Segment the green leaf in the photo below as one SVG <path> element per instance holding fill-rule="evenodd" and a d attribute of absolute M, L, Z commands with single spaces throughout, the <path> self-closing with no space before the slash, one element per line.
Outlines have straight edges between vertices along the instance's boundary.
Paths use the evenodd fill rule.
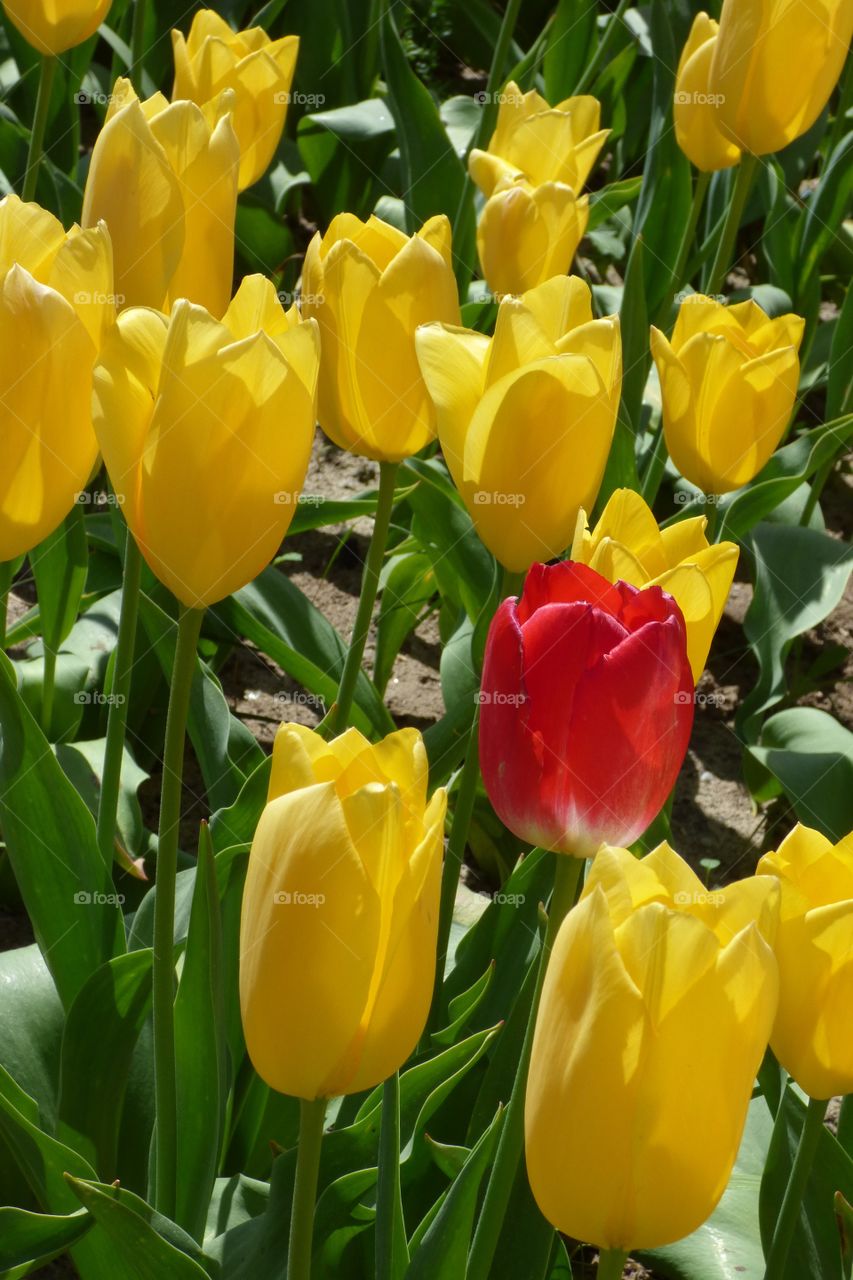
<path fill-rule="evenodd" d="M 4 1206 L 0 1211 L 0 1272 L 9 1280 L 26 1275 L 33 1265 L 46 1263 L 80 1239 L 92 1225 L 91 1215 L 83 1208 L 68 1215 L 40 1214 Z"/>
<path fill-rule="evenodd" d="M 113 1275 L 121 1274 L 123 1280 L 204 1280 L 218 1274 L 218 1266 L 203 1256 L 191 1238 L 132 1193 L 116 1187 L 66 1175 L 67 1184 L 97 1223 L 92 1235 L 109 1248 L 114 1266 Z"/>
<path fill-rule="evenodd" d="M 330 705 L 336 696 L 346 652 L 346 645 L 336 630 L 297 587 L 278 569 L 268 568 L 252 583 L 213 608 L 212 612 L 237 636 L 243 636 L 260 649 L 301 685 Z M 357 683 L 353 719 L 355 726 L 368 735 L 384 735 L 395 727 L 372 682 L 360 671 Z"/>
<path fill-rule="evenodd" d="M 810 707 L 795 707 L 770 717 L 764 724 L 758 744 L 749 747 L 749 754 L 775 777 L 793 805 L 800 821 L 821 831 L 834 842 L 841 840 L 853 827 L 853 734 L 826 712 Z"/>
<path fill-rule="evenodd" d="M 849 132 L 836 146 L 823 172 L 816 190 L 812 192 L 807 203 L 797 257 L 798 265 L 798 298 L 802 297 L 809 280 L 819 265 L 821 258 L 835 236 L 848 211 L 853 182 L 853 132 Z"/>
<path fill-rule="evenodd" d="M 52 1213 L 63 1213 L 76 1210 L 77 1206 L 63 1179 L 64 1173 L 69 1170 L 82 1177 L 95 1177 L 94 1172 L 82 1156 L 44 1131 L 37 1104 L 4 1069 L 0 1066 L 0 1129 L 22 1172 L 40 1204 Z"/>
<path fill-rule="evenodd" d="M 610 183 L 590 194 L 590 211 L 587 232 L 594 230 L 614 215 L 621 209 L 638 198 L 642 187 L 642 178 L 638 176 Z"/>
<path fill-rule="evenodd" d="M 590 46 L 595 33 L 598 8 L 594 0 L 559 0 L 553 21 L 547 33 L 543 67 L 545 86 L 545 95 L 548 101 L 555 104 L 569 97 L 574 91 L 590 55 Z"/>
<path fill-rule="evenodd" d="M 845 414 L 849 410 L 853 380 L 853 362 L 850 357 L 853 352 L 853 289 L 848 289 L 834 331 L 831 345 L 828 376 L 826 409 L 827 417 L 832 418 Z"/>
<path fill-rule="evenodd" d="M 58 1076 L 57 1067 L 64 1020 L 64 1013 L 52 978 L 38 946 L 32 945 L 0 952 L 0 1022 L 4 1030 L 0 1042 L 0 1064 L 38 1105 L 38 1112 L 46 1126 L 52 1130 L 56 1111 Z"/>
<path fill-rule="evenodd" d="M 830 614 L 842 597 L 853 566 L 853 549 L 834 538 L 811 528 L 765 523 L 754 527 L 750 539 L 755 565 L 755 586 L 753 599 L 744 621 L 744 632 L 758 660 L 760 672 L 758 680 L 739 708 L 736 724 L 748 742 L 758 737 L 761 714 L 780 700 L 786 692 L 785 661 L 793 639 L 816 626 Z"/>
<path fill-rule="evenodd" d="M 78 614 L 88 571 L 88 550 L 82 507 L 76 504 L 67 517 L 29 556 L 38 592 L 42 630 L 45 642 L 51 648 L 56 650 L 72 629 Z"/>
<path fill-rule="evenodd" d="M 377 1169 L 371 1168 L 352 1171 L 342 1176 L 325 1188 L 317 1203 L 315 1219 L 313 1257 L 312 1261 L 313 1273 L 318 1276 L 341 1277 L 348 1275 L 344 1255 L 355 1239 L 374 1225 L 375 1210 L 360 1203 L 377 1183 Z"/>
<path fill-rule="evenodd" d="M 853 414 L 810 430 L 776 452 L 759 474 L 746 486 L 723 498 L 719 505 L 717 541 L 741 537 L 792 493 L 825 462 L 834 456 L 853 435 Z"/>
<path fill-rule="evenodd" d="M 494 976 L 495 965 L 493 960 L 482 976 L 466 991 L 457 996 L 449 1002 L 449 1025 L 431 1036 L 432 1043 L 442 1046 L 452 1044 L 458 1039 L 461 1031 L 465 1029 L 487 992 Z"/>
<path fill-rule="evenodd" d="M 105 1180 L 119 1176 L 118 1139 L 122 1105 L 134 1048 L 150 1007 L 152 951 L 138 950 L 116 957 L 102 966 L 86 982 L 69 1010 L 63 1037 L 60 1068 L 59 1137 L 84 1155 Z"/>
<path fill-rule="evenodd" d="M 391 557 L 383 568 L 380 583 L 382 592 L 377 622 L 376 644 L 374 664 L 374 682 L 380 693 L 384 693 L 402 644 L 416 625 L 423 611 L 436 589 L 435 576 L 428 556 L 415 552 Z"/>
<path fill-rule="evenodd" d="M 9 661 L 0 657 L 0 820 L 7 852 L 36 937 L 66 1009 L 86 980 L 103 962 L 125 950 L 124 925 L 111 877 L 98 849 L 94 822 L 88 809 L 63 772 L 39 728 L 16 691 Z"/>
<path fill-rule="evenodd" d="M 422 464 L 412 469 L 429 481 L 418 486 L 409 496 L 408 501 L 413 511 L 412 532 L 430 561 L 443 598 L 458 602 L 465 610 L 471 620 L 476 621 L 490 597 L 495 574 L 494 560 L 477 535 L 470 517 L 454 496 L 447 492 L 449 484 L 438 467 Z"/>
<path fill-rule="evenodd" d="M 642 424 L 643 395 L 650 362 L 648 314 L 644 278 L 644 261 L 645 251 L 643 239 L 638 236 L 632 247 L 627 268 L 620 312 L 620 322 L 624 369 L 620 405 L 614 436 L 598 500 L 599 507 L 603 507 L 614 490 L 621 487 L 637 489 L 639 485 L 636 458 L 636 439 Z"/>
<path fill-rule="evenodd" d="M 445 213 L 452 221 L 454 257 L 461 289 L 467 288 L 474 255 L 475 225 L 472 188 L 463 165 L 446 132 L 437 107 L 428 90 L 411 69 L 401 44 L 387 0 L 382 0 L 384 10 L 381 22 L 381 43 L 383 68 L 388 91 L 388 101 L 395 120 L 404 176 L 404 196 L 410 232 L 416 231 L 432 215 Z"/>
<path fill-rule="evenodd" d="M 177 1102 L 180 1121 L 178 1132 L 178 1168 L 192 1171 L 192 1176 L 178 1178 L 176 1219 L 194 1237 L 201 1241 L 208 1207 L 217 1173 L 224 1120 L 227 1080 L 221 914 L 215 864 L 208 826 L 202 823 L 198 859 L 184 961 L 175 1003 L 175 1045 Z"/>
<path fill-rule="evenodd" d="M 773 1280 L 842 1280 L 841 1257 L 838 1228 L 834 1211 L 834 1194 L 839 1191 L 848 1198 L 853 1198 L 853 1161 L 827 1129 L 823 1128 L 805 1191 L 802 1209 L 783 1272 Z M 794 1087 L 790 1084 L 783 1095 L 781 1112 L 774 1127 L 761 1184 L 759 1203 L 761 1236 L 766 1254 L 769 1248 L 801 1133 L 806 1109 Z"/>
<path fill-rule="evenodd" d="M 258 821 L 267 799 L 272 759 L 266 757 L 249 776 L 233 804 L 218 810 L 211 816 L 210 831 L 214 849 L 217 854 L 232 846 L 248 847 L 253 838 Z"/>
<path fill-rule="evenodd" d="M 413 1253 L 410 1264 L 405 1274 L 405 1280 L 455 1280 L 464 1274 L 481 1182 L 491 1163 L 503 1119 L 503 1111 L 499 1108 L 492 1122 L 471 1152 L 462 1170 L 451 1186 Z"/>

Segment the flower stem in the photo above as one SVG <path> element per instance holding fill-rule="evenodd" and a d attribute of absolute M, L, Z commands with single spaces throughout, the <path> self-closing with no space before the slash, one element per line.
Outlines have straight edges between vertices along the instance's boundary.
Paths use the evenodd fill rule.
<path fill-rule="evenodd" d="M 179 607 L 177 642 L 173 667 L 165 739 L 154 907 L 153 986 L 154 1073 L 156 1110 L 155 1129 L 155 1207 L 168 1217 L 174 1217 L 176 1189 L 176 1138 L 177 1116 L 174 1034 L 174 969 L 173 950 L 175 893 L 185 737 L 191 687 L 196 665 L 197 644 L 204 612 L 183 605 Z"/>
<path fill-rule="evenodd" d="M 134 8 L 131 38 L 131 58 L 130 75 L 136 74 L 139 78 L 140 88 L 144 65 L 144 59 L 145 45 L 144 41 L 146 9 L 146 0 L 134 0 Z"/>
<path fill-rule="evenodd" d="M 627 1252 L 619 1249 L 602 1249 L 599 1253 L 599 1258 L 597 1272 L 597 1280 L 621 1280 L 628 1256 Z"/>
<path fill-rule="evenodd" d="M 381 1116 L 377 1194 L 375 1272 L 376 1280 L 400 1280 L 409 1262 L 403 1214 L 400 1181 L 400 1114 L 399 1073 L 395 1073 L 384 1082 Z"/>
<path fill-rule="evenodd" d="M 116 822 L 133 661 L 140 586 L 142 558 L 134 538 L 128 530 L 125 540 L 125 548 L 122 596 L 112 684 L 109 703 L 106 740 L 97 821 L 98 845 L 105 863 L 110 866 L 112 862 L 116 831 Z"/>
<path fill-rule="evenodd" d="M 378 590 L 379 578 L 387 542 L 398 467 L 398 463 L 380 462 L 380 483 L 373 532 L 365 564 L 360 598 L 355 622 L 335 704 L 328 718 L 328 736 L 333 737 L 347 727 Z"/>
<path fill-rule="evenodd" d="M 13 561 L 0 561 L 0 651 L 5 649 L 7 629 L 8 601 L 13 575 Z"/>
<path fill-rule="evenodd" d="M 313 1230 L 320 1157 L 326 1107 L 326 1099 L 310 1101 L 302 1099 L 300 1103 L 300 1127 L 296 1170 L 291 1217 L 288 1255 L 287 1280 L 310 1280 L 312 1256 Z"/>
<path fill-rule="evenodd" d="M 24 202 L 32 201 L 35 195 L 39 168 L 43 154 L 43 145 L 49 111 L 51 92 L 56 70 L 57 60 L 52 56 L 42 56 L 35 114 L 31 133 L 27 159 L 27 163 L 22 190 L 22 198 Z"/>
<path fill-rule="evenodd" d="M 524 1107 L 528 1073 L 538 1008 L 550 954 L 560 925 L 574 903 L 585 860 L 564 854 L 556 854 L 555 882 L 548 915 L 547 927 L 538 963 L 537 978 L 513 1087 L 468 1261 L 466 1280 L 487 1280 L 510 1199 L 524 1145 Z"/>
<path fill-rule="evenodd" d="M 675 267 L 673 271 L 672 282 L 676 292 L 687 282 L 684 278 L 690 252 L 694 239 L 696 230 L 710 182 L 711 174 L 700 171 L 697 175 L 690 212 L 682 238 Z"/>
<path fill-rule="evenodd" d="M 788 1253 L 802 1207 L 803 1197 L 820 1138 L 827 1105 L 825 1100 L 810 1098 L 799 1140 L 797 1150 L 767 1256 L 765 1280 L 781 1280 L 785 1272 Z M 778 1114 L 781 1123 L 786 1124 L 784 1098 Z"/>
<path fill-rule="evenodd" d="M 707 294 L 714 295 L 720 293 L 732 263 L 732 258 L 737 234 L 758 163 L 758 158 L 745 151 L 738 167 L 734 189 L 709 275 Z"/>
<path fill-rule="evenodd" d="M 43 668 L 41 714 L 41 727 L 46 738 L 50 739 L 53 715 L 57 654 L 57 650 L 43 638 Z"/>

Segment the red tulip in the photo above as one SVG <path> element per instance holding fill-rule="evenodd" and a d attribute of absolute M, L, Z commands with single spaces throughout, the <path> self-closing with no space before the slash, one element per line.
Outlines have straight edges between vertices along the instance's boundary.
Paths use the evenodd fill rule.
<path fill-rule="evenodd" d="M 656 816 L 673 786 L 687 748 L 693 717 L 693 680 L 687 655 L 685 623 L 676 601 L 657 585 L 640 590 L 621 581 L 613 585 L 589 567 L 568 560 L 553 566 L 532 565 L 520 599 L 505 599 L 492 621 L 486 645 L 482 685 L 479 742 L 482 773 L 491 802 L 506 826 L 524 841 L 579 856 L 591 856 L 602 842 L 624 847 L 636 839 Z"/>

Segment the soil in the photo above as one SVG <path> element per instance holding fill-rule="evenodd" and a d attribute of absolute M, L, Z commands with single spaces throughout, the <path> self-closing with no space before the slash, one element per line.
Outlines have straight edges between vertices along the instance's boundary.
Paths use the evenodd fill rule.
<path fill-rule="evenodd" d="M 735 711 L 754 683 L 757 666 L 743 639 L 741 624 L 753 595 L 743 561 L 714 642 L 708 669 L 698 685 L 695 720 L 688 755 L 676 788 L 671 821 L 674 845 L 702 876 L 715 883 L 751 874 L 760 853 L 774 845 L 796 819 L 785 802 L 777 801 L 756 811 L 742 778 L 742 748 L 733 728 Z M 313 531 L 286 539 L 282 568 L 344 637 L 353 626 L 371 525 L 368 519 L 353 524 Z M 230 706 L 268 751 L 281 719 L 316 725 L 322 709 L 268 658 L 245 642 L 236 647 L 220 674 Z M 435 617 L 430 617 L 410 636 L 398 658 L 387 691 L 387 703 L 397 722 L 425 729 L 444 712 L 438 672 L 440 645 Z M 853 590 L 849 590 L 830 618 L 804 638 L 799 658 L 803 670 L 828 646 L 842 645 L 849 651 L 845 665 L 834 671 L 828 685 L 800 700 L 828 711 L 853 729 Z M 377 485 L 376 465 L 343 453 L 320 437 L 315 449 L 304 492 L 338 500 L 356 496 Z M 830 477 L 822 504 L 828 532 L 847 539 L 853 530 L 853 481 L 847 467 L 840 467 Z M 183 834 L 187 847 L 192 847 L 199 818 L 205 815 L 203 787 L 197 765 L 188 750 Z M 22 912 L 0 910 L 0 949 L 24 945 L 33 939 L 28 919 Z M 155 775 L 141 790 L 145 821 L 156 827 L 159 778 Z M 60 1280 L 75 1273 L 62 1258 L 32 1274 L 47 1280 Z M 631 1260 L 624 1271 L 625 1280 L 651 1280 L 652 1274 Z M 12 617 L 18 617 L 32 602 L 14 590 L 9 601 Z M 584 1250 L 582 1275 L 593 1275 L 595 1254 Z M 372 636 L 365 651 L 368 670 L 373 656 Z M 482 875 L 473 875 L 473 882 L 482 887 Z"/>

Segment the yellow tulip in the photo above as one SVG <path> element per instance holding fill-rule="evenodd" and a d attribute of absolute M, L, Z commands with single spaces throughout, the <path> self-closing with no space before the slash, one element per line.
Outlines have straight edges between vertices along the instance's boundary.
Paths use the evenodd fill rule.
<path fill-rule="evenodd" d="M 418 368 L 414 340 L 417 325 L 430 321 L 459 322 L 458 294 L 452 267 L 450 221 L 443 215 L 429 219 L 417 234 L 410 237 L 372 215 L 364 224 L 352 214 L 336 215 L 324 237 L 317 233 L 307 249 L 302 276 L 302 313 L 318 319 L 323 351 L 319 393 L 319 421 L 326 434 L 343 449 L 380 461 L 397 461 L 416 453 L 435 436 L 435 414 Z"/>
<path fill-rule="evenodd" d="M 613 1249 L 657 1247 L 688 1235 L 710 1215 L 725 1189 L 739 1147 L 751 1093 L 776 1010 L 779 978 L 772 948 L 779 894 L 769 878 L 753 877 L 712 893 L 665 843 L 639 861 L 626 850 L 604 846 L 595 857 L 580 901 L 562 923 L 550 958 L 536 1024 L 525 1107 L 527 1169 L 534 1196 L 547 1221 L 570 1236 Z"/>
<path fill-rule="evenodd" d="M 433 988 L 446 794 L 441 788 L 427 801 L 428 762 L 420 732 L 406 727 L 373 746 L 353 728 L 330 743 L 302 725 L 284 724 L 275 739 L 268 803 L 260 819 L 250 854 L 241 917 L 240 1000 L 248 1053 L 258 1074 L 277 1091 L 310 1100 L 357 1092 L 378 1084 L 401 1066 L 415 1047 L 426 1023 Z"/>
<path fill-rule="evenodd" d="M 704 11 L 696 15 L 678 64 L 673 111 L 677 143 L 690 161 L 702 172 L 712 172 L 733 166 L 740 161 L 740 149 L 719 128 L 717 112 L 718 102 L 710 87 L 710 71 L 719 25 Z"/>
<path fill-rule="evenodd" d="M 752 300 L 728 306 L 702 295 L 690 295 L 682 301 L 671 340 L 652 326 L 651 347 L 660 380 L 666 445 L 672 460 L 684 477 L 707 493 L 725 493 L 749 482 L 769 459 L 784 434 L 794 406 L 799 378 L 799 348 L 805 321 L 791 313 L 772 319 Z"/>
<path fill-rule="evenodd" d="M 719 97 L 718 125 L 739 148 L 760 156 L 781 150 L 809 129 L 825 106 L 844 66 L 853 27 L 853 4 L 848 0 L 724 0 L 710 72 L 710 91 Z"/>
<path fill-rule="evenodd" d="M 185 605 L 198 608 L 218 601 L 251 581 L 272 559 L 291 521 L 310 458 L 320 342 L 314 322 L 301 323 L 296 307 L 285 313 L 270 282 L 259 276 L 246 277 L 220 323 L 200 307 L 181 299 L 168 317 L 143 307 L 124 310 L 106 341 L 95 372 L 94 423 L 104 459 L 130 529 L 151 569 Z"/>
<path fill-rule="evenodd" d="M 500 184 L 525 179 L 533 186 L 554 182 L 581 190 L 610 131 L 600 129 L 600 103 L 592 96 L 569 97 L 552 108 L 535 90 L 524 94 L 512 80 L 500 96 L 497 124 L 486 151 L 474 148 L 469 155 L 469 170 L 471 177 L 486 197 L 490 197 Z"/>
<path fill-rule="evenodd" d="M 494 337 L 435 323 L 422 327 L 416 337 L 420 367 L 436 408 L 440 442 L 447 465 L 483 542 L 508 570 L 518 571 L 562 553 L 571 541 L 580 507 L 591 508 L 599 489 L 613 434 L 621 387 L 621 347 L 618 316 L 593 321 L 589 288 L 575 277 L 556 277 L 518 297 L 506 296 L 499 305 Z"/>
<path fill-rule="evenodd" d="M 13 194 L 0 201 L 0 561 L 11 560 L 31 549 L 59 525 L 92 473 L 98 450 L 92 423 L 91 401 L 93 368 L 105 331 L 115 318 L 110 240 L 104 225 L 85 231 L 76 226 L 67 233 L 57 219 L 34 203 L 23 203 Z"/>
<path fill-rule="evenodd" d="M 798 824 L 775 851 L 764 855 L 757 866 L 758 875 L 778 877 L 781 887 L 780 924 L 775 944 L 780 977 L 779 1009 L 771 1036 L 771 1047 L 783 1066 L 806 1092 L 819 1100 L 853 1092 L 853 870 L 853 832 L 835 845 L 819 832 Z"/>
<path fill-rule="evenodd" d="M 212 9 L 196 12 L 187 39 L 179 30 L 171 30 L 175 69 L 173 99 L 189 99 L 203 107 L 216 101 L 222 92 L 229 89 L 234 92 L 233 125 L 241 150 L 239 185 L 242 190 L 252 185 L 264 174 L 274 155 L 283 131 L 299 45 L 298 36 L 286 36 L 273 42 L 262 28 L 254 27 L 237 33 Z"/>
<path fill-rule="evenodd" d="M 82 43 L 95 33 L 111 8 L 111 0 L 3 0 L 3 7 L 8 18 L 34 49 L 47 56 L 60 54 Z"/>
<path fill-rule="evenodd" d="M 151 306 L 159 311 L 183 296 L 221 317 L 228 304 L 232 285 L 239 149 L 230 114 L 233 98 L 227 90 L 216 104 L 204 110 L 188 100 L 171 103 L 159 93 L 141 103 L 128 80 L 117 80 L 106 122 L 94 146 L 84 196 L 82 221 L 87 227 L 102 219 L 110 230 L 115 256 L 115 286 L 120 306 Z"/>
<path fill-rule="evenodd" d="M 564 183 L 549 182 L 534 187 L 524 180 L 505 179 L 500 182 L 484 206 L 477 226 L 477 246 L 482 273 L 491 291 L 499 298 L 509 294 L 523 293 L 556 276 L 564 276 L 569 269 L 587 225 L 589 213 L 588 196 L 577 198 L 574 189 Z"/>
<path fill-rule="evenodd" d="M 619 579 L 639 588 L 656 584 L 673 596 L 680 608 L 686 624 L 688 654 L 695 683 L 699 680 L 727 599 L 740 554 L 737 545 L 728 541 L 710 545 L 705 537 L 706 517 L 688 518 L 661 530 L 650 508 L 639 494 L 630 489 L 618 489 L 611 495 L 593 531 L 588 528 L 585 513 L 581 513 L 570 558 L 588 565 L 614 584 Z"/>

